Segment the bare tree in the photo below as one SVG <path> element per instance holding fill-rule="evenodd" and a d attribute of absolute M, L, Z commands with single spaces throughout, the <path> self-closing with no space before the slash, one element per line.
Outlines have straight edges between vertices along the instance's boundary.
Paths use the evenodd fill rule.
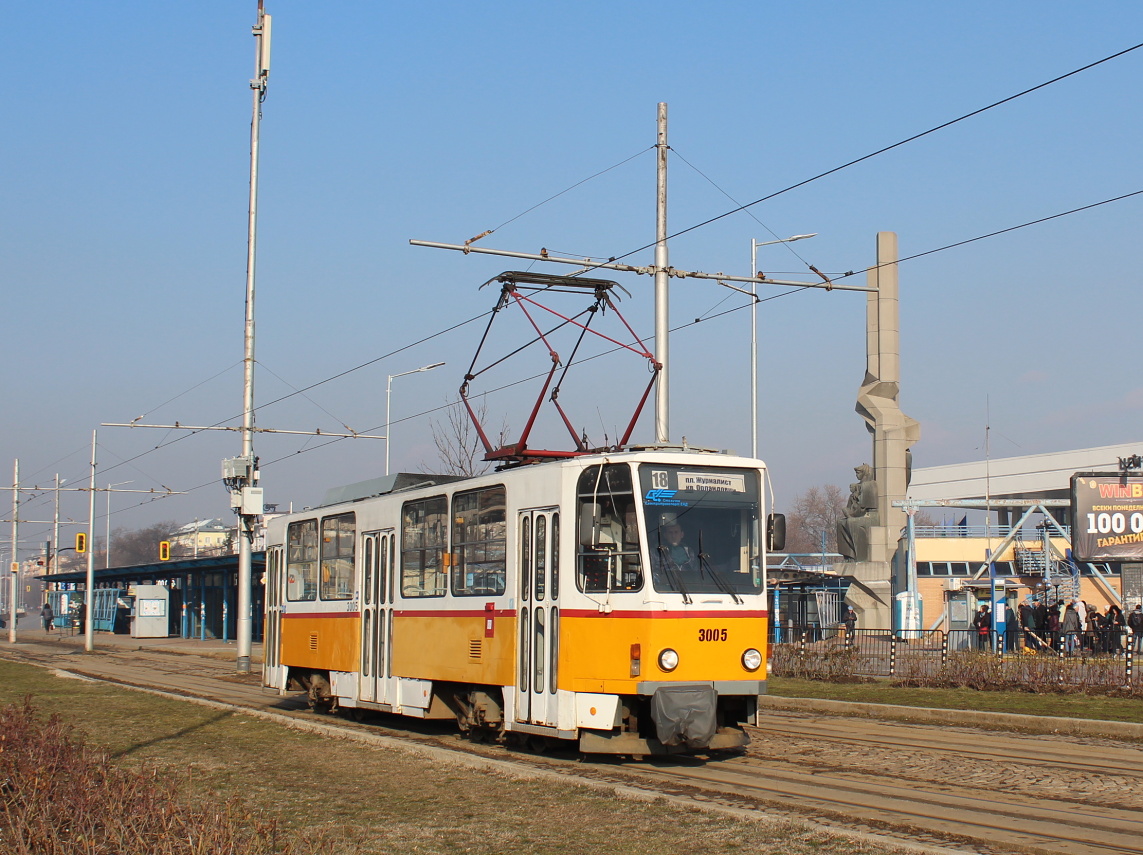
<path fill-rule="evenodd" d="M 484 449 L 477 431 L 462 402 L 458 399 L 449 403 L 444 421 L 430 421 L 430 428 L 439 459 L 434 465 L 422 463 L 422 471 L 443 474 L 471 477 L 488 471 L 493 464 L 483 459 Z M 475 412 L 482 425 L 486 425 L 487 403 L 483 400 Z M 498 444 L 503 445 L 508 429 L 507 421 L 503 421 L 498 433 Z"/>
<path fill-rule="evenodd" d="M 153 563 L 159 561 L 159 542 L 170 539 L 171 533 L 179 526 L 174 520 L 156 523 L 147 527 L 130 531 L 120 531 L 113 533 L 112 539 L 113 545 L 112 556 L 117 566 Z"/>
<path fill-rule="evenodd" d="M 821 487 L 811 487 L 795 498 L 787 515 L 787 531 L 786 552 L 801 554 L 822 553 L 824 536 L 824 552 L 837 552 L 836 530 L 838 522 L 845 518 L 844 511 L 849 495 L 836 485 L 826 485 Z M 924 511 L 917 511 L 914 520 L 916 526 L 929 526 L 937 524 L 934 518 Z"/>
<path fill-rule="evenodd" d="M 835 485 L 826 485 L 822 487 L 811 487 L 795 498 L 787 515 L 787 534 L 786 551 L 792 553 L 820 553 L 823 549 L 823 534 L 826 552 L 836 552 L 836 524 L 843 519 L 847 493 Z"/>

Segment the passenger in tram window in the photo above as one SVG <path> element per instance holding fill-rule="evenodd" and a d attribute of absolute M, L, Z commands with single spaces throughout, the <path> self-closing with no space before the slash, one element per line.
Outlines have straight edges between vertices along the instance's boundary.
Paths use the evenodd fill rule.
<path fill-rule="evenodd" d="M 664 541 L 665 555 L 674 566 L 679 569 L 694 569 L 696 558 L 691 548 L 685 541 L 685 531 L 677 520 L 666 525 L 661 529 Z"/>

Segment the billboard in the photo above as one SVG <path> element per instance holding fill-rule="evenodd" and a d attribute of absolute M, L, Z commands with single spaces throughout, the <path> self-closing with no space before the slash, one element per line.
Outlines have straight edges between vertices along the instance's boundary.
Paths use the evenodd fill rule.
<path fill-rule="evenodd" d="M 1143 562 L 1143 474 L 1101 473 L 1076 473 L 1071 480 L 1072 542 L 1073 556 L 1080 561 Z"/>

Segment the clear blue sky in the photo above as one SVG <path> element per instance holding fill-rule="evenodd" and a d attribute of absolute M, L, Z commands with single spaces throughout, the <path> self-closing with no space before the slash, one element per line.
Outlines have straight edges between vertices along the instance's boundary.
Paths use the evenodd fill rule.
<path fill-rule="evenodd" d="M 655 105 L 670 106 L 672 232 L 733 208 L 723 192 L 748 202 L 1143 41 L 1143 5 L 1126 2 L 799 3 L 729 2 L 339 4 L 266 0 L 274 21 L 273 67 L 262 127 L 257 400 L 265 402 L 368 361 L 491 308 L 493 295 L 477 286 L 517 262 L 409 247 L 410 237 L 459 243 L 636 154 L 635 159 L 496 231 L 487 246 L 617 257 L 653 240 Z M 240 413 L 250 88 L 256 1 L 8 3 L 0 50 L 5 85 L 0 260 L 4 289 L 2 477 L 19 457 L 23 482 L 86 481 L 90 431 L 104 421 L 215 423 Z M 995 457 L 1135 440 L 1143 403 L 1138 337 L 1141 196 L 900 265 L 904 410 L 923 424 L 917 466 L 979 459 L 988 420 Z M 808 279 L 804 261 L 835 274 L 872 264 L 876 231 L 897 231 L 903 257 L 1141 189 L 1140 50 L 750 209 L 673 241 L 670 262 L 680 268 L 746 274 L 750 239 L 818 231 L 817 239 L 759 251 L 762 270 Z M 864 295 L 805 291 L 761 305 L 761 444 L 783 506 L 808 485 L 847 482 L 871 449 L 853 403 L 864 372 Z M 262 427 L 382 432 L 386 376 L 445 359 L 447 367 L 394 381 L 394 420 L 435 408 L 455 393 L 481 330 L 474 324 L 258 412 Z M 749 314 L 740 310 L 673 336 L 672 440 L 749 451 Z M 113 526 L 228 515 L 218 460 L 239 453 L 237 434 L 198 435 L 137 458 L 173 438 L 158 431 L 101 429 L 99 482 L 196 491 L 131 510 L 138 498 L 115 496 Z M 318 439 L 259 437 L 267 501 L 310 505 L 330 486 L 381 474 L 384 443 L 357 440 L 314 451 Z M 646 373 L 637 361 L 597 360 L 563 398 L 593 439 L 619 422 Z M 673 283 L 672 325 L 744 304 L 742 297 L 708 282 Z M 414 469 L 435 459 L 425 416 L 394 425 L 393 469 Z M 626 314 L 640 332 L 652 332 L 651 280 L 627 276 Z M 488 400 L 518 428 L 524 397 L 504 392 Z M 489 378 L 500 384 L 539 369 L 541 354 Z M 86 518 L 86 500 L 80 493 L 65 498 L 65 517 Z M 37 501 L 26 515 L 48 519 L 51 503 Z M 44 527 L 27 525 L 21 539 L 42 540 Z M 654 438 L 646 417 L 637 438 Z"/>

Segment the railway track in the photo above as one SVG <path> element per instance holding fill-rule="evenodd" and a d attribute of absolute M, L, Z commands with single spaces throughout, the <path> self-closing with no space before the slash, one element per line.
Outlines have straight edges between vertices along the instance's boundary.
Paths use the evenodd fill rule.
<path fill-rule="evenodd" d="M 752 733 L 752 744 L 744 755 L 711 761 L 676 757 L 638 762 L 580 762 L 572 751 L 533 756 L 466 742 L 438 725 L 388 717 L 364 725 L 309 713 L 301 697 L 281 697 L 260 688 L 256 675 L 235 676 L 232 662 L 152 651 L 111 651 L 90 655 L 36 646 L 0 650 L 2 657 L 128 685 L 212 700 L 302 723 L 316 723 L 348 733 L 377 734 L 585 780 L 684 798 L 698 804 L 738 812 L 790 813 L 861 833 L 872 833 L 906 846 L 970 852 L 1081 855 L 1143 855 L 1143 746 L 1092 737 L 1017 734 L 806 713 L 767 712 Z"/>

